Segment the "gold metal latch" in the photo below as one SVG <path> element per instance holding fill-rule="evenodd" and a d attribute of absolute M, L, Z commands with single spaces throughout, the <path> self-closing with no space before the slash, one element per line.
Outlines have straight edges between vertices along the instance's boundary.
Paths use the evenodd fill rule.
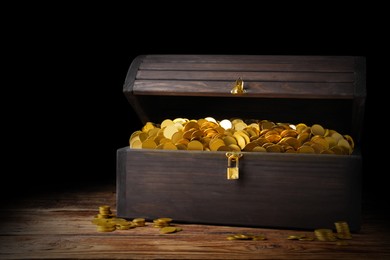
<path fill-rule="evenodd" d="M 234 94 L 241 94 L 246 93 L 246 90 L 244 88 L 244 82 L 241 78 L 240 76 L 236 81 L 233 88 L 232 87 L 231 93 Z"/>
<path fill-rule="evenodd" d="M 227 174 L 227 179 L 230 180 L 234 180 L 239 179 L 239 157 L 240 159 L 243 155 L 242 153 L 236 152 L 227 152 L 226 155 L 228 159 Z"/>

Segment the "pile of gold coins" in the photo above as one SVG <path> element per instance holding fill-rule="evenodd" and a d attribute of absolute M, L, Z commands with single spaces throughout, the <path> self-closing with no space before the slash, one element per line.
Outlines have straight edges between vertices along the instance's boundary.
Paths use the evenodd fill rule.
<path fill-rule="evenodd" d="M 96 225 L 98 232 L 111 232 L 117 230 L 126 230 L 138 227 L 146 226 L 146 222 L 145 218 L 135 218 L 131 221 L 123 218 L 117 218 L 112 212 L 110 206 L 104 205 L 99 207 L 99 213 L 92 219 L 92 223 Z M 160 229 L 160 233 L 163 234 L 173 233 L 177 232 L 182 231 L 182 228 L 173 226 L 171 225 L 172 219 L 170 218 L 159 218 L 153 220 L 154 225 L 152 226 Z"/>
<path fill-rule="evenodd" d="M 145 219 L 138 218 L 131 221 L 121 218 L 117 218 L 112 212 L 110 208 L 110 206 L 105 205 L 99 207 L 99 214 L 98 214 L 92 219 L 92 223 L 96 225 L 97 227 L 97 231 L 102 232 L 111 232 L 117 230 L 125 230 L 145 225 Z"/>
<path fill-rule="evenodd" d="M 332 229 L 323 228 L 314 230 L 314 236 L 305 234 L 294 235 L 290 235 L 286 238 L 289 240 L 310 241 L 315 241 L 337 242 L 336 245 L 349 245 L 345 240 L 352 239 L 352 236 L 349 229 L 347 222 L 343 221 L 339 221 L 334 223 L 336 227 L 336 235 Z M 226 240 L 267 240 L 266 235 L 254 235 L 242 233 L 234 234 L 226 236 Z"/>
<path fill-rule="evenodd" d="M 313 236 L 301 235 L 291 235 L 286 238 L 290 240 L 310 241 L 314 241 L 315 239 L 319 241 L 325 241 L 332 242 L 337 241 L 338 246 L 339 245 L 347 245 L 347 243 L 343 240 L 347 240 L 352 239 L 352 236 L 349 229 L 348 223 L 344 221 L 339 221 L 334 223 L 336 228 L 336 234 L 334 233 L 332 229 L 324 228 L 315 229 L 314 232 L 314 238 Z"/>
<path fill-rule="evenodd" d="M 129 140 L 129 147 L 133 149 L 149 149 L 182 150 L 225 151 L 266 152 L 289 153 L 307 153 L 348 155 L 352 153 L 354 149 L 354 143 L 353 138 L 349 135 L 342 134 L 332 129 L 325 128 L 319 124 L 307 125 L 303 123 L 296 124 L 282 123 L 277 123 L 266 120 L 255 120 L 245 121 L 237 118 L 230 120 L 226 119 L 219 121 L 211 117 L 207 117 L 196 120 L 191 120 L 183 118 L 169 119 L 165 119 L 159 124 L 148 122 L 141 129 L 132 133 Z"/>

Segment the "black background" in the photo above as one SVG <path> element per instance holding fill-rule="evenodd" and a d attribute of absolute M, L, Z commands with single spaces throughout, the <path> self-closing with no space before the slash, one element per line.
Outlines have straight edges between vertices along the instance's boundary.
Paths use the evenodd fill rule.
<path fill-rule="evenodd" d="M 378 141 L 377 133 L 372 129 L 376 124 L 371 115 L 377 115 L 373 107 L 379 100 L 380 85 L 375 76 L 379 68 L 377 54 L 378 48 L 369 47 L 376 36 L 370 31 L 361 14 L 346 18 L 343 13 L 330 13 L 317 17 L 316 11 L 307 16 L 293 15 L 283 18 L 277 12 L 271 17 L 264 18 L 264 10 L 254 17 L 243 13 L 225 13 L 206 21 L 202 13 L 192 15 L 176 12 L 153 14 L 132 8 L 125 14 L 89 11 L 64 13 L 52 12 L 45 16 L 37 15 L 25 20 L 19 25 L 8 29 L 4 42 L 5 65 L 2 98 L 4 151 L 2 177 L 4 200 L 49 190 L 64 190 L 102 183 L 115 183 L 116 159 L 116 149 L 127 146 L 130 134 L 141 127 L 141 123 L 124 96 L 122 89 L 128 68 L 135 57 L 142 54 L 216 54 L 293 55 L 342 55 L 365 56 L 367 60 L 367 98 L 363 140 L 363 189 L 366 197 L 384 198 L 386 188 L 386 173 L 379 163 L 382 152 L 374 146 Z"/>

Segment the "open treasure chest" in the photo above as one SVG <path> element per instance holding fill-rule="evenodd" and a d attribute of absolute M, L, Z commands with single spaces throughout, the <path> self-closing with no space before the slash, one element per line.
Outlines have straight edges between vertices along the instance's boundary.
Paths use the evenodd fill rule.
<path fill-rule="evenodd" d="M 126 77 L 123 90 L 130 104 L 141 120 L 143 127 L 129 136 L 129 146 L 117 150 L 117 216 L 127 218 L 142 217 L 149 220 L 167 216 L 178 222 L 189 223 L 299 229 L 332 228 L 336 221 L 346 221 L 352 231 L 359 231 L 361 224 L 361 200 L 362 170 L 361 139 L 366 92 L 365 57 L 341 56 L 284 56 L 250 55 L 142 55 L 134 59 Z"/>

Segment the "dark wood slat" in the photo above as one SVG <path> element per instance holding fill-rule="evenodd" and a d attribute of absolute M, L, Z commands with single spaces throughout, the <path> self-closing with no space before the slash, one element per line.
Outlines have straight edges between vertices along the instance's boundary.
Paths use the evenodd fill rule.
<path fill-rule="evenodd" d="M 322 56 L 314 55 L 310 56 L 306 55 L 299 56 L 293 55 L 146 55 L 143 61 L 145 63 L 156 63 L 160 62 L 165 63 L 165 62 L 174 63 L 220 63 L 224 64 L 229 63 L 246 64 L 244 63 L 271 64 L 296 64 L 319 63 L 342 64 L 346 66 L 353 67 L 354 61 L 354 56 Z"/>
<path fill-rule="evenodd" d="M 343 219 L 349 222 L 352 230 L 358 230 L 360 226 L 360 156 L 340 156 L 264 153 L 245 153 L 240 162 L 241 178 L 236 181 L 226 180 L 227 159 L 224 152 L 196 152 L 145 150 L 123 148 L 120 152 L 128 154 L 126 160 L 118 163 L 127 165 L 125 171 L 119 172 L 119 176 L 125 175 L 126 196 L 118 199 L 118 215 L 130 217 L 136 215 L 143 215 L 148 218 L 154 218 L 160 215 L 169 215 L 178 220 L 207 224 L 244 225 L 270 227 L 299 228 L 331 227 L 334 221 Z M 118 190 L 123 190 L 123 186 L 119 183 Z M 330 207 L 322 207 L 326 202 Z M 319 183 L 320 187 L 313 183 Z"/>
<path fill-rule="evenodd" d="M 376 204 L 371 201 L 365 201 L 362 231 L 352 234 L 352 239 L 347 241 L 348 245 L 341 246 L 334 242 L 308 241 L 296 241 L 286 239 L 290 235 L 313 235 L 312 231 L 223 226 L 219 225 L 206 225 L 186 224 L 174 222 L 173 224 L 182 228 L 181 232 L 163 235 L 148 221 L 146 226 L 128 230 L 121 230 L 105 233 L 97 232 L 95 226 L 91 223 L 91 219 L 97 212 L 97 206 L 105 204 L 111 205 L 114 213 L 116 200 L 112 192 L 116 187 L 108 185 L 94 188 L 87 187 L 69 192 L 57 192 L 27 197 L 8 206 L 0 208 L 0 259 L 302 259 L 390 259 L 389 217 L 382 214 L 379 207 L 380 203 Z M 268 240 L 260 241 L 227 241 L 226 236 L 240 233 L 245 234 L 260 234 L 265 236 Z"/>
<path fill-rule="evenodd" d="M 177 62 L 145 62 L 140 65 L 140 70 L 160 70 L 158 71 L 172 70 L 179 71 L 177 70 L 208 71 L 252 71 L 259 72 L 270 71 L 309 72 L 353 72 L 353 66 L 344 63 L 326 62 L 318 63 L 314 62 L 310 63 L 306 62 L 306 63 L 250 63 L 210 63 L 198 62 L 200 63 L 190 62 Z"/>
<path fill-rule="evenodd" d="M 235 81 L 239 76 L 245 81 L 274 81 L 281 82 L 285 81 L 296 82 L 354 82 L 354 73 L 321 73 L 315 72 L 311 73 L 299 72 L 258 72 L 236 71 L 220 72 L 222 71 L 161 71 L 139 70 L 136 77 L 137 80 L 201 80 L 199 81 L 208 80 L 228 80 Z"/>
<path fill-rule="evenodd" d="M 351 83 L 308 83 L 286 82 L 245 82 L 244 87 L 247 92 L 241 96 L 254 97 L 293 98 L 292 97 L 345 99 L 354 99 L 354 85 Z M 134 95 L 159 95 L 163 96 L 167 95 L 178 96 L 232 96 L 230 91 L 234 85 L 232 82 L 222 81 L 209 81 L 155 80 L 138 80 L 134 83 L 133 92 Z"/>

